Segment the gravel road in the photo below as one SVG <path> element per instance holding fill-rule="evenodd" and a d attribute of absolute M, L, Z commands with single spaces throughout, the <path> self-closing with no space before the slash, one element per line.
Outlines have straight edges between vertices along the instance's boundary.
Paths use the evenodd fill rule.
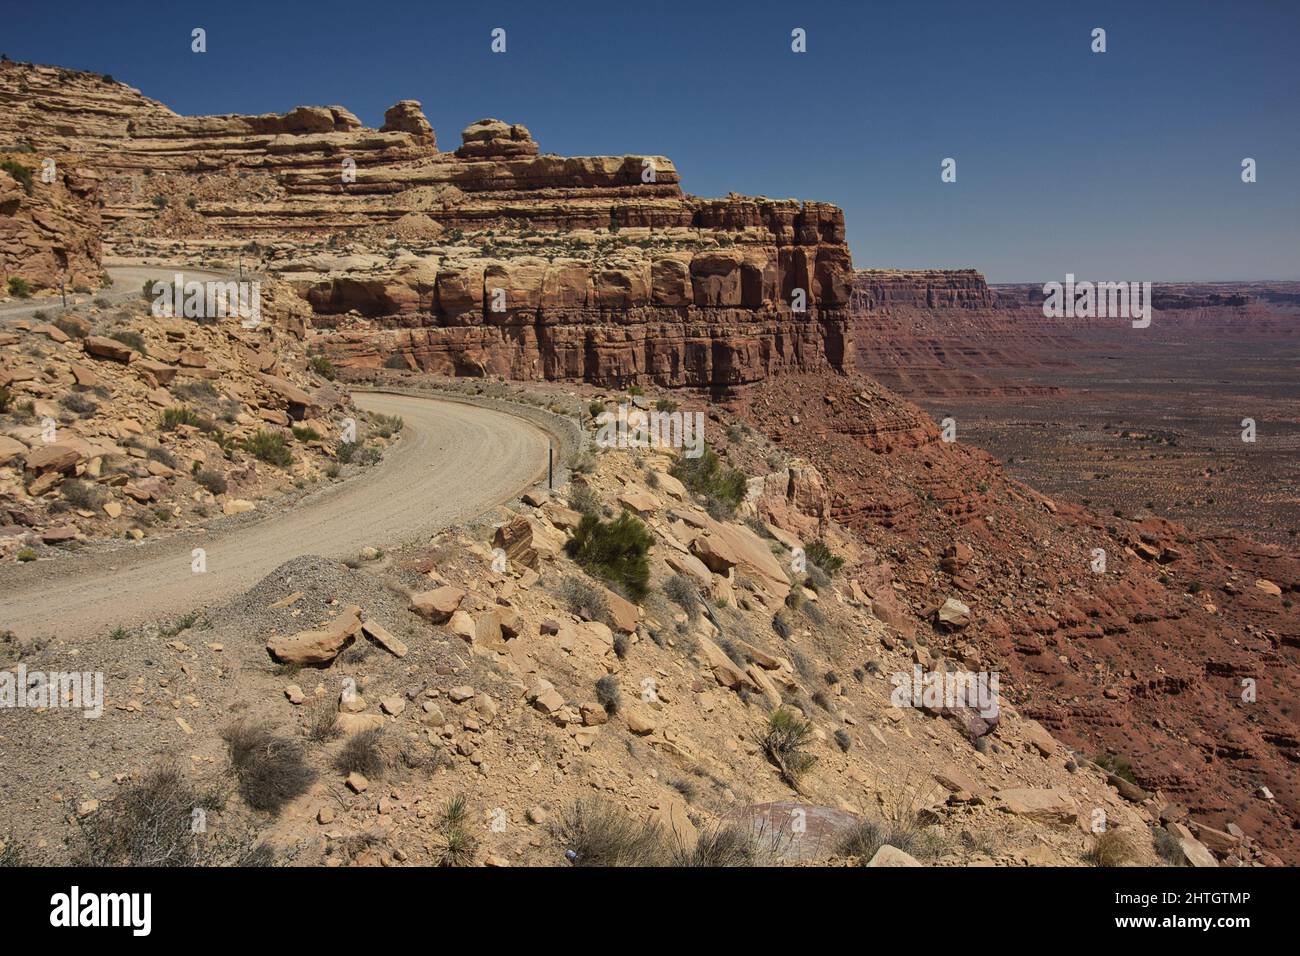
<path fill-rule="evenodd" d="M 75 293 L 68 289 L 67 298 L 69 307 L 101 299 L 116 304 L 141 298 L 144 281 L 149 280 L 170 282 L 176 273 L 182 273 L 186 281 L 229 280 L 234 275 L 182 266 L 152 265 L 119 266 L 105 267 L 113 281 L 111 286 L 92 293 Z M 52 316 L 62 311 L 62 299 L 56 295 L 23 300 L 15 300 L 0 306 L 0 321 L 29 318 L 37 311 L 43 311 Z"/>
<path fill-rule="evenodd" d="M 218 533 L 186 534 L 143 544 L 131 551 L 81 555 L 5 568 L 0 574 L 0 629 L 8 628 L 21 638 L 72 638 L 187 612 L 232 597 L 287 560 L 306 553 L 346 559 L 365 546 L 385 547 L 423 539 L 440 528 L 471 518 L 507 500 L 545 474 L 549 436 L 538 427 L 506 413 L 460 403 L 386 393 L 356 393 L 353 401 L 364 410 L 403 416 L 403 436 L 367 474 L 332 487 L 262 521 Z M 206 550 L 207 573 L 191 571 L 191 548 Z"/>

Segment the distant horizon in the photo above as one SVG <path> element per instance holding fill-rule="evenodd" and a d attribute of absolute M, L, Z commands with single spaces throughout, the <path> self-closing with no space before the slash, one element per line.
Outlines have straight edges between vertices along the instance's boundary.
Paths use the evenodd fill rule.
<path fill-rule="evenodd" d="M 348 4 L 320 0 L 307 18 L 292 4 L 270 6 L 238 0 L 196 12 L 146 0 L 125 0 L 111 8 L 75 0 L 61 5 L 25 5 L 10 11 L 2 51 L 13 60 L 109 74 L 183 115 L 284 113 L 300 105 L 342 104 L 372 128 L 398 99 L 418 99 L 445 148 L 459 143 L 460 130 L 485 115 L 529 126 L 542 151 L 563 155 L 666 155 L 676 163 L 684 192 L 707 198 L 734 193 L 832 203 L 843 209 L 855 268 L 977 269 L 991 285 L 1032 284 L 1065 276 L 1172 283 L 1300 281 L 1300 181 L 1290 171 L 1300 147 L 1300 62 L 1290 45 L 1300 30 L 1300 5 L 1091 4 L 1085 14 L 1012 2 L 992 12 L 949 1 L 869 10 L 826 2 L 699 5 L 671 0 L 653 12 L 581 2 L 557 11 L 505 0 L 482 12 L 458 6 L 415 8 L 373 0 L 359 18 Z M 490 30 L 508 30 L 507 53 L 490 52 Z M 207 30 L 207 53 L 190 52 L 193 26 Z M 1246 156 L 1258 162 L 1257 182 L 1243 183 L 1240 166 Z M 790 50 L 794 28 L 806 30 L 807 53 Z M 956 159 L 956 181 L 940 182 L 940 163 Z M 1107 52 L 1091 51 L 1091 32 L 1106 29 Z"/>

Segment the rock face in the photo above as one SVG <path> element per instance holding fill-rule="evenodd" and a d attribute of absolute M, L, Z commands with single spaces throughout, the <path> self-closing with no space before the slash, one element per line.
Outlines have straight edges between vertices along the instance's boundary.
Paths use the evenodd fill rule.
<path fill-rule="evenodd" d="M 101 250 L 97 179 L 70 163 L 55 163 L 51 182 L 44 182 L 42 157 L 21 153 L 7 153 L 8 144 L 0 142 L 0 204 L 0 276 L 24 278 L 33 290 L 57 288 L 63 280 L 68 288 L 99 285 Z"/>
<path fill-rule="evenodd" d="M 1032 307 L 1018 299 L 989 288 L 980 272 L 965 270 L 861 270 L 855 273 L 852 300 L 852 324 L 857 368 L 905 397 L 958 395 L 975 396 L 1053 393 L 1053 386 L 1029 384 L 1023 377 L 1027 370 L 1060 366 L 1048 358 L 1070 354 L 1073 341 L 1066 326 L 1043 319 L 1040 303 Z"/>
<path fill-rule="evenodd" d="M 60 158 L 72 156 L 101 178 L 106 230 L 118 254 L 151 255 L 182 237 L 233 257 L 254 239 L 266 265 L 293 283 L 332 333 L 319 344 L 337 366 L 371 368 L 393 362 L 438 373 L 523 379 L 583 379 L 608 386 L 643 382 L 729 391 L 778 373 L 850 368 L 848 312 L 852 273 L 841 210 L 828 204 L 730 195 L 723 199 L 701 199 L 682 193 L 676 168 L 665 156 L 560 156 L 543 154 L 527 127 L 491 118 L 468 126 L 457 151 L 443 154 L 417 102 L 405 99 L 388 110 L 380 130 L 366 129 L 343 107 L 301 107 L 284 115 L 181 117 L 132 89 L 92 74 L 5 62 L 0 69 L 0 145 L 9 138 Z M 349 255 L 338 248 L 359 233 L 370 240 Z M 384 242 L 393 244 L 391 256 L 373 254 Z"/>
<path fill-rule="evenodd" d="M 380 132 L 403 132 L 411 134 L 431 147 L 436 147 L 436 138 L 432 127 L 425 116 L 420 103 L 414 100 L 403 100 L 388 109 L 385 113 L 385 120 Z"/>

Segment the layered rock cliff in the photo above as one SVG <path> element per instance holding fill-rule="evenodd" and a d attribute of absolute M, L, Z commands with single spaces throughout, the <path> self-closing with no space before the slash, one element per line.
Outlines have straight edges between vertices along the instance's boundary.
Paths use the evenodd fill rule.
<path fill-rule="evenodd" d="M 1028 371 L 1067 365 L 1074 349 L 1070 326 L 1044 319 L 1041 308 L 1018 297 L 1007 298 L 989 288 L 980 272 L 965 270 L 861 270 L 855 273 L 851 324 L 858 368 L 908 398 L 1049 393 L 1053 388 L 1025 380 Z"/>
<path fill-rule="evenodd" d="M 19 279 L 31 290 L 58 289 L 62 282 L 69 288 L 98 284 L 100 274 L 100 216 L 97 180 L 74 166 L 56 164 L 45 178 L 41 160 L 27 153 L 0 153 L 0 280 Z"/>
<path fill-rule="evenodd" d="M 469 126 L 455 152 L 442 152 L 418 102 L 405 99 L 388 110 L 380 130 L 369 129 L 343 107 L 301 107 L 283 115 L 182 117 L 109 77 L 6 62 L 0 70 L 0 99 L 13 106 L 0 123 L 0 138 L 46 154 L 75 156 L 102 179 L 106 236 L 116 254 L 151 259 L 200 253 L 217 266 L 251 250 L 262 268 L 292 281 L 332 331 L 318 345 L 342 367 L 393 364 L 460 375 L 500 374 L 523 379 L 578 378 L 606 385 L 644 382 L 727 391 L 784 371 L 842 370 L 852 364 L 847 312 L 853 277 L 841 210 L 828 204 L 738 196 L 705 200 L 683 193 L 673 162 L 662 156 L 560 156 L 544 154 L 526 127 L 487 118 Z"/>

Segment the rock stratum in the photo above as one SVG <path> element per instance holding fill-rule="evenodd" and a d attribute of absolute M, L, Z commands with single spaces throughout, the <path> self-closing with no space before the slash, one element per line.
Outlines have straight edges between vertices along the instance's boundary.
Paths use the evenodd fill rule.
<path fill-rule="evenodd" d="M 319 345 L 338 366 L 373 367 L 392 361 L 430 372 L 536 379 L 580 378 L 599 384 L 653 383 L 727 390 L 785 371 L 841 370 L 850 366 L 848 316 L 852 274 L 841 209 L 828 204 L 738 196 L 705 200 L 682 192 L 676 167 L 664 156 L 565 157 L 542 153 L 526 127 L 487 118 L 468 127 L 457 150 L 443 153 L 417 101 L 402 101 L 390 109 L 380 130 L 367 129 L 344 107 L 301 107 L 283 115 L 182 117 L 109 77 L 5 62 L 0 70 L 0 98 L 8 107 L 0 124 L 0 143 L 94 171 L 101 189 L 105 235 L 118 255 L 144 258 L 199 251 L 222 258 L 253 251 L 261 267 L 293 282 L 332 333 Z"/>

